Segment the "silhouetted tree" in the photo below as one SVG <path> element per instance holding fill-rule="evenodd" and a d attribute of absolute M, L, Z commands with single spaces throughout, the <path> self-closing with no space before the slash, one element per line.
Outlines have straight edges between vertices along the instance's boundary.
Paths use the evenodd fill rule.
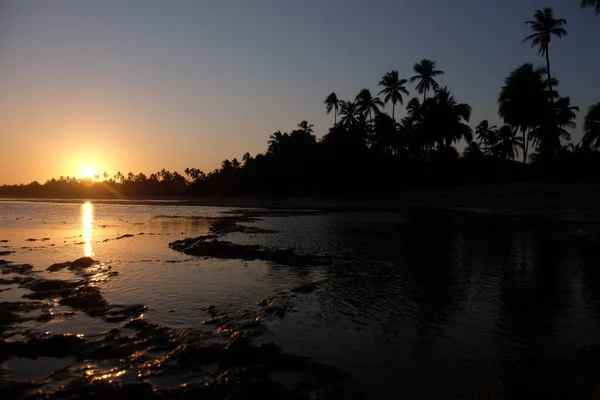
<path fill-rule="evenodd" d="M 309 134 L 309 135 L 313 133 L 313 124 L 309 124 L 306 120 L 302 121 L 296 126 L 300 128 L 304 133 Z"/>
<path fill-rule="evenodd" d="M 596 14 L 596 15 L 600 14 L 600 0 L 582 0 L 581 5 L 582 8 L 588 7 L 592 7 L 595 8 Z"/>
<path fill-rule="evenodd" d="M 546 85 L 545 80 L 546 70 L 543 68 L 534 68 L 532 64 L 524 64 L 511 72 L 506 79 L 498 100 L 499 106 L 499 115 L 503 118 L 505 122 L 521 130 L 523 137 L 524 152 L 523 153 L 523 162 L 527 162 L 528 149 L 529 145 L 529 132 L 533 129 L 540 125 L 548 106 L 548 97 L 545 90 Z"/>
<path fill-rule="evenodd" d="M 395 121 L 395 105 L 398 103 L 403 104 L 403 99 L 402 94 L 409 95 L 409 93 L 405 86 L 408 81 L 407 79 L 400 79 L 399 74 L 397 70 L 393 70 L 385 74 L 382 79 L 378 84 L 384 88 L 377 94 L 379 95 L 384 94 L 384 99 L 385 105 L 391 101 L 392 105 L 392 117 Z"/>
<path fill-rule="evenodd" d="M 522 138 L 517 136 L 516 129 L 508 125 L 503 125 L 502 127 L 496 130 L 495 135 L 497 139 L 492 148 L 492 154 L 493 154 L 502 159 L 513 160 L 518 156 L 518 149 L 523 147 Z"/>
<path fill-rule="evenodd" d="M 333 110 L 334 114 L 334 125 L 337 125 L 337 116 L 339 112 L 339 108 L 342 104 L 342 100 L 338 99 L 337 94 L 333 92 L 329 95 L 328 95 L 324 102 L 325 106 L 326 104 L 326 108 L 327 114 L 330 114 Z"/>
<path fill-rule="evenodd" d="M 281 152 L 282 148 L 286 145 L 289 140 L 289 136 L 287 133 L 283 134 L 279 131 L 278 131 L 270 135 L 268 143 L 268 152 L 271 154 L 275 154 Z"/>
<path fill-rule="evenodd" d="M 550 94 L 552 94 L 552 78 L 550 70 L 549 44 L 553 35 L 554 37 L 561 38 L 567 35 L 567 31 L 562 27 L 567 24 L 567 20 L 560 18 L 555 20 L 553 9 L 549 7 L 542 10 L 537 10 L 534 16 L 534 20 L 525 21 L 534 33 L 524 39 L 524 41 L 531 41 L 532 47 L 539 47 L 539 50 L 538 54 L 546 57 L 548 85 Z"/>
<path fill-rule="evenodd" d="M 552 157 L 558 155 L 562 147 L 561 140 L 569 141 L 571 137 L 569 133 L 565 128 L 576 128 L 575 122 L 576 114 L 579 108 L 571 105 L 569 96 L 558 99 L 553 106 L 546 107 L 546 113 L 542 119 L 541 124 L 531 131 L 531 136 L 540 153 L 547 157 Z"/>
<path fill-rule="evenodd" d="M 467 158 L 476 159 L 480 158 L 484 156 L 484 154 L 481 149 L 479 143 L 475 141 L 471 141 L 465 149 L 463 153 L 463 157 Z"/>
<path fill-rule="evenodd" d="M 343 127 L 347 128 L 347 129 L 358 126 L 360 123 L 360 116 L 361 114 L 357 105 L 355 102 L 345 101 L 341 105 L 340 113 L 341 119 L 340 121 Z"/>
<path fill-rule="evenodd" d="M 483 120 L 476 128 L 475 132 L 477 140 L 482 143 L 484 147 L 483 150 L 485 154 L 490 154 L 494 155 L 493 150 L 498 141 L 496 126 L 489 126 L 489 122 L 487 120 Z"/>
<path fill-rule="evenodd" d="M 373 123 L 373 114 L 378 115 L 380 111 L 380 108 L 384 108 L 384 103 L 377 97 L 373 97 L 369 89 L 362 89 L 356 97 L 355 102 L 359 112 L 365 116 L 369 115 L 369 121 Z"/>
<path fill-rule="evenodd" d="M 436 69 L 436 62 L 428 59 L 423 59 L 420 63 L 416 63 L 413 68 L 416 75 L 410 78 L 411 83 L 418 81 L 416 88 L 419 93 L 423 94 L 425 102 L 427 95 L 428 90 L 437 90 L 439 86 L 434 78 L 443 74 L 444 72 Z"/>
<path fill-rule="evenodd" d="M 597 103 L 589 108 L 588 112 L 585 117 L 584 124 L 584 135 L 582 141 L 583 146 L 587 149 L 596 150 L 600 149 L 600 103 Z"/>
<path fill-rule="evenodd" d="M 471 113 L 471 107 L 465 103 L 458 103 L 447 87 L 445 87 L 436 91 L 436 95 L 428 100 L 424 105 L 425 109 L 425 115 L 423 119 L 423 123 L 429 139 L 437 143 L 441 146 L 449 147 L 452 144 L 464 138 L 469 143 L 472 139 L 472 131 L 468 124 Z"/>

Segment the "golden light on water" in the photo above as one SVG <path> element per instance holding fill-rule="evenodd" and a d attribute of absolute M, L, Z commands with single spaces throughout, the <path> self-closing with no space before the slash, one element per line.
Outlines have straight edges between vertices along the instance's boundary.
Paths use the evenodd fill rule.
<path fill-rule="evenodd" d="M 82 205 L 81 217 L 82 223 L 82 233 L 84 245 L 84 256 L 91 257 L 94 255 L 92 247 L 93 220 L 94 219 L 93 206 L 91 202 L 87 202 Z"/>

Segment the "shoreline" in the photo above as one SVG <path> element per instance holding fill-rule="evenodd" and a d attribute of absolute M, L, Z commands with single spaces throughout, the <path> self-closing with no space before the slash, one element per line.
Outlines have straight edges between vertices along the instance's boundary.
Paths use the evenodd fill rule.
<path fill-rule="evenodd" d="M 413 190 L 389 194 L 351 195 L 336 196 L 270 197 L 251 196 L 229 197 L 157 197 L 133 198 L 129 197 L 117 198 L 97 198 L 29 197 L 1 197 L 0 202 L 80 203 L 92 200 L 96 204 L 196 206 L 279 209 L 300 209 L 330 211 L 400 212 L 416 208 L 445 208 L 524 211 L 529 213 L 565 210 L 600 211 L 600 185 L 592 184 L 552 185 L 511 184 L 509 185 L 453 187 L 441 189 Z"/>

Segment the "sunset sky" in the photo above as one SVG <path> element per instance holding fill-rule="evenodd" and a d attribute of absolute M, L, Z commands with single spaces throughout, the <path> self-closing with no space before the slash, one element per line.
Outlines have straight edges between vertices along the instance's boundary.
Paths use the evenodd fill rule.
<path fill-rule="evenodd" d="M 512 69 L 527 61 L 543 66 L 544 60 L 522 40 L 529 33 L 524 21 L 531 18 L 536 9 L 552 5 L 557 17 L 567 18 L 569 37 L 551 42 L 552 72 L 561 80 L 559 91 L 582 109 L 572 139 L 579 141 L 583 116 L 591 104 L 600 101 L 600 20 L 591 9 L 579 9 L 580 0 L 516 0 L 494 1 L 468 0 L 371 0 L 235 1 L 71 0 L 1 0 L 0 11 L 0 184 L 47 180 L 61 175 L 80 176 L 85 167 L 108 172 L 154 172 L 162 168 L 181 171 L 188 166 L 209 171 L 219 167 L 221 160 L 265 151 L 268 136 L 276 130 L 290 131 L 304 118 L 314 124 L 318 138 L 331 126 L 334 116 L 326 115 L 323 100 L 333 90 L 343 99 L 352 99 L 363 87 L 379 93 L 377 84 L 384 73 L 397 68 L 404 77 L 412 76 L 412 65 L 423 58 L 435 59 L 445 74 L 438 82 L 449 86 L 459 101 L 473 105 L 472 128 L 484 118 L 498 124 L 496 100 L 504 79 Z M 405 113 L 397 109 L 397 118 Z"/>

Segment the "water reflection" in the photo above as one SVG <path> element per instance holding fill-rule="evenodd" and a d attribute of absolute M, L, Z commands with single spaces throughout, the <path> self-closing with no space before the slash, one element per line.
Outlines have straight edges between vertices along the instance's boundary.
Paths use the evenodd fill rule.
<path fill-rule="evenodd" d="M 92 243 L 93 221 L 94 217 L 93 210 L 93 206 L 91 202 L 87 202 L 82 205 L 81 217 L 82 225 L 82 233 L 84 245 L 84 255 L 88 257 L 92 257 L 94 255 L 92 247 Z"/>

